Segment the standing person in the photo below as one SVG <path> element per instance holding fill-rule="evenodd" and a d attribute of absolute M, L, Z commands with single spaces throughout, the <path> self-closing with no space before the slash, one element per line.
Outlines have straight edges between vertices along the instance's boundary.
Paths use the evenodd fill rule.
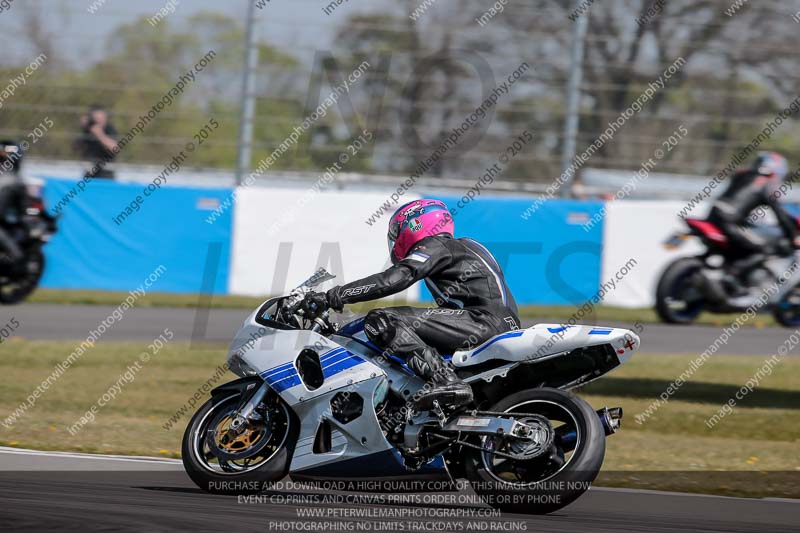
<path fill-rule="evenodd" d="M 82 157 L 88 161 L 91 166 L 84 176 L 88 178 L 102 178 L 113 179 L 115 175 L 114 171 L 107 166 L 115 157 L 117 131 L 110 122 L 107 110 L 100 105 L 92 105 L 87 113 L 80 118 L 81 134 L 76 143 L 76 148 Z"/>

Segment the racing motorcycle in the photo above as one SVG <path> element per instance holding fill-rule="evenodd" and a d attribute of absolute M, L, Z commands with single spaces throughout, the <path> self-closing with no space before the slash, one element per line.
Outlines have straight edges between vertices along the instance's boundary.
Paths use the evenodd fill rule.
<path fill-rule="evenodd" d="M 0 304 L 14 304 L 22 301 L 35 290 L 44 271 L 45 261 L 42 249 L 57 229 L 56 218 L 46 212 L 41 193 L 41 187 L 38 183 L 26 187 L 24 210 L 10 209 L 2 215 L 0 222 L 9 234 L 18 244 L 24 255 L 23 260 L 19 263 L 11 263 L 7 261 L 0 261 Z"/>
<path fill-rule="evenodd" d="M 743 312 L 750 308 L 760 311 L 771 311 L 777 322 L 786 327 L 800 327 L 800 268 L 796 257 L 783 257 L 767 252 L 742 259 L 730 244 L 726 235 L 713 223 L 699 219 L 685 219 L 690 231 L 674 234 L 664 244 L 666 249 L 677 250 L 692 237 L 698 237 L 706 249 L 700 255 L 680 258 L 671 263 L 665 270 L 658 283 L 656 291 L 656 311 L 663 322 L 675 324 L 690 324 L 704 311 L 715 313 Z M 771 243 L 767 248 L 772 249 L 778 248 L 782 235 L 778 228 L 763 226 L 754 226 L 750 230 L 758 232 Z"/>
<path fill-rule="evenodd" d="M 436 480 L 451 486 L 463 478 L 490 505 L 508 511 L 539 514 L 551 512 L 570 504 L 588 489 L 600 470 L 604 458 L 606 437 L 618 431 L 623 413 L 621 407 L 596 410 L 569 391 L 598 378 L 627 361 L 640 346 L 640 338 L 631 331 L 611 328 L 544 324 L 500 334 L 473 348 L 448 357 L 459 375 L 474 390 L 474 405 L 451 411 L 435 403 L 430 411 L 416 412 L 412 398 L 427 385 L 397 357 L 383 352 L 365 336 L 362 317 L 341 327 L 333 323 L 328 310 L 316 308 L 310 296 L 317 285 L 334 277 L 322 269 L 288 295 L 268 300 L 247 318 L 231 344 L 227 359 L 228 368 L 241 378 L 214 389 L 209 400 L 193 415 L 182 439 L 182 460 L 188 474 L 205 492 L 235 494 L 262 491 L 288 474 L 294 482 L 384 482 Z"/>

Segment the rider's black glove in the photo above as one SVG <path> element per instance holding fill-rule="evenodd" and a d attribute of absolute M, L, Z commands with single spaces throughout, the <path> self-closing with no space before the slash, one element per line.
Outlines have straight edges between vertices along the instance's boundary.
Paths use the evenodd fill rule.
<path fill-rule="evenodd" d="M 317 315 L 330 308 L 326 294 L 322 293 L 310 293 L 305 297 L 303 305 L 307 311 L 313 315 Z"/>
<path fill-rule="evenodd" d="M 339 297 L 340 286 L 336 286 L 328 290 L 325 294 L 327 301 L 328 307 L 338 312 L 342 312 L 344 304 L 343 304 L 340 295 Z"/>

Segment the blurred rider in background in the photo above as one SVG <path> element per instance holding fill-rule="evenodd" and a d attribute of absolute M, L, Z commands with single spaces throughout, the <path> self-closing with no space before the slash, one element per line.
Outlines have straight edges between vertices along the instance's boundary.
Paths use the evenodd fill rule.
<path fill-rule="evenodd" d="M 714 202 L 708 220 L 719 228 L 729 240 L 737 260 L 732 266 L 736 275 L 758 264 L 763 255 L 792 256 L 798 245 L 798 228 L 793 216 L 786 211 L 779 201 L 781 195 L 779 189 L 786 179 L 789 169 L 787 160 L 779 154 L 772 152 L 764 152 L 759 154 L 750 166 L 734 174 L 727 189 Z M 773 211 L 784 238 L 777 241 L 753 229 L 750 217 L 752 212 L 760 207 L 768 207 Z"/>
<path fill-rule="evenodd" d="M 0 140 L 0 263 L 10 263 L 15 266 L 21 264 L 24 256 L 16 241 L 8 234 L 6 227 L 7 223 L 16 221 L 24 212 L 27 193 L 20 172 L 24 154 L 18 143 L 8 140 Z"/>

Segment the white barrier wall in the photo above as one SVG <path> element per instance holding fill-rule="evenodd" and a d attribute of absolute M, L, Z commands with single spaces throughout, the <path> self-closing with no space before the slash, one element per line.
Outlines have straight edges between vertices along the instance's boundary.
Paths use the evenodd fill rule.
<path fill-rule="evenodd" d="M 380 192 L 314 192 L 309 188 L 269 188 L 254 187 L 238 189 L 234 218 L 234 231 L 229 293 L 243 295 L 269 295 L 282 294 L 299 284 L 322 265 L 338 277 L 322 287 L 326 289 L 335 284 L 342 284 L 383 270 L 390 265 L 386 237 L 388 218 L 396 206 L 370 226 L 365 222 L 387 199 L 392 191 Z M 419 287 L 415 286 L 391 299 L 417 301 L 419 297 Z M 405 195 L 402 202 L 415 200 L 419 196 Z"/>
<path fill-rule="evenodd" d="M 683 231 L 688 228 L 678 214 L 687 202 L 677 201 L 623 201 L 607 203 L 604 230 L 604 247 L 601 283 L 606 282 L 615 275 L 628 259 L 635 258 L 639 263 L 605 296 L 603 304 L 633 308 L 652 307 L 655 302 L 655 290 L 662 273 L 669 264 L 679 257 L 693 255 L 703 250 L 697 239 L 689 239 L 679 250 L 669 251 L 663 247 L 664 241 L 677 231 Z M 691 217 L 700 218 L 707 216 L 709 205 L 704 204 L 692 210 Z"/>
<path fill-rule="evenodd" d="M 282 294 L 301 282 L 322 265 L 337 275 L 336 284 L 346 283 L 389 267 L 386 233 L 389 213 L 383 216 L 370 226 L 365 222 L 387 199 L 392 191 L 311 192 L 309 188 L 252 188 L 239 188 L 234 211 L 230 274 L 228 288 L 231 294 L 260 296 Z M 604 222 L 601 283 L 608 283 L 632 257 L 638 262 L 605 296 L 603 304 L 631 308 L 653 307 L 657 282 L 667 265 L 679 257 L 699 253 L 703 248 L 695 238 L 676 251 L 665 250 L 662 243 L 673 233 L 686 230 L 686 225 L 677 215 L 687 205 L 681 201 L 621 201 L 607 203 Z M 418 284 L 389 300 L 419 301 L 420 293 Z M 708 205 L 701 205 L 692 212 L 692 216 L 701 218 L 707 215 Z M 406 195 L 401 202 L 412 201 L 420 196 Z M 321 288 L 330 288 L 332 282 Z"/>

